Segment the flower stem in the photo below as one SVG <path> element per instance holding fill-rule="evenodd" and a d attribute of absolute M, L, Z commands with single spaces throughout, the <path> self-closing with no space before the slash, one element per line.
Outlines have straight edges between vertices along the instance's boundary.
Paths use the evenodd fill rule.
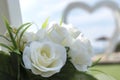
<path fill-rule="evenodd" d="M 20 63 L 19 54 L 18 57 L 18 71 L 17 76 L 17 80 L 20 80 Z"/>

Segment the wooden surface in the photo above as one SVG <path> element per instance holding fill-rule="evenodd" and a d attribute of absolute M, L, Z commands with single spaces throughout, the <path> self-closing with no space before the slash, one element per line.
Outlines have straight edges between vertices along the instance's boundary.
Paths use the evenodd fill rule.
<path fill-rule="evenodd" d="M 102 54 L 99 54 L 93 57 L 92 60 L 95 61 L 99 59 L 100 57 L 101 59 L 99 63 L 102 64 L 120 64 L 120 52 L 116 52 L 118 53 L 104 54 L 106 53 Z"/>

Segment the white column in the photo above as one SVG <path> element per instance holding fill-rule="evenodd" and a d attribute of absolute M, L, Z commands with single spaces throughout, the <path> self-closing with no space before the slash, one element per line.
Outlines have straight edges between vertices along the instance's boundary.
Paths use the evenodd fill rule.
<path fill-rule="evenodd" d="M 10 24 L 17 27 L 18 26 L 22 24 L 22 21 L 20 7 L 19 0 L 7 0 L 8 9 L 9 15 Z"/>
<path fill-rule="evenodd" d="M 3 34 L 5 32 L 5 28 L 3 20 L 3 17 L 6 17 L 10 23 L 11 25 L 15 26 L 19 26 L 22 22 L 20 8 L 19 4 L 19 0 L 0 0 L 0 34 Z"/>
<path fill-rule="evenodd" d="M 22 25 L 21 11 L 20 12 L 19 0 L 0 0 L 0 34 L 4 34 L 6 30 L 5 25 L 3 19 L 3 17 L 6 17 L 9 22 L 12 26 L 16 26 L 16 27 L 20 25 L 21 23 Z M 3 39 L 0 37 L 0 41 L 1 43 Z"/>
<path fill-rule="evenodd" d="M 8 8 L 6 0 L 0 0 L 0 34 L 3 34 L 5 31 L 5 27 L 3 21 L 3 16 L 5 16 L 9 21 L 9 15 Z"/>

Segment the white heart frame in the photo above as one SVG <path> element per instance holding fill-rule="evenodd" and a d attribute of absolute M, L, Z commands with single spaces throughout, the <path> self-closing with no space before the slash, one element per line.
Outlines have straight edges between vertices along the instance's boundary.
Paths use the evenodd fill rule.
<path fill-rule="evenodd" d="M 63 22 L 66 23 L 67 23 L 67 18 L 70 11 L 76 8 L 79 8 L 84 10 L 90 12 L 90 13 L 95 11 L 97 9 L 101 7 L 107 7 L 111 9 L 113 14 L 115 15 L 113 16 L 115 20 L 116 24 L 115 22 L 116 26 L 114 33 L 113 33 L 111 38 L 109 40 L 109 44 L 108 44 L 105 52 L 103 53 L 113 53 L 116 47 L 117 43 L 120 42 L 120 41 L 118 41 L 118 39 L 120 35 L 120 7 L 119 9 L 118 4 L 112 1 L 103 1 L 98 3 L 93 7 L 92 7 L 85 3 L 81 2 L 73 2 L 69 4 L 66 8 L 63 13 Z"/>

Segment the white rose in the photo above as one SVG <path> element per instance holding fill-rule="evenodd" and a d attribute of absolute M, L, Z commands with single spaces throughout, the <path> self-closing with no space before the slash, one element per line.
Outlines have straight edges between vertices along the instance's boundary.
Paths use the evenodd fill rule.
<path fill-rule="evenodd" d="M 36 34 L 38 42 L 39 41 L 48 41 L 49 39 L 48 40 L 46 29 L 39 29 Z"/>
<path fill-rule="evenodd" d="M 19 48 L 22 52 L 23 50 L 25 47 L 25 46 L 29 44 L 30 42 L 38 40 L 37 39 L 37 37 L 35 33 L 31 32 L 25 32 L 22 37 L 20 41 L 20 45 Z M 18 43 L 17 42 L 17 44 L 18 44 Z"/>
<path fill-rule="evenodd" d="M 67 29 L 61 26 L 55 22 L 51 22 L 47 28 L 46 27 L 46 31 L 48 39 L 56 43 L 60 44 L 64 46 L 66 46 L 71 43 L 68 41 L 71 40 L 71 39 L 67 30 Z"/>
<path fill-rule="evenodd" d="M 79 29 L 75 27 L 71 24 L 64 24 L 63 22 L 62 27 L 66 28 L 66 29 L 70 35 L 71 36 L 74 38 L 77 38 L 80 34 L 81 33 Z"/>
<path fill-rule="evenodd" d="M 87 67 L 91 65 L 92 63 L 91 58 L 93 54 L 92 53 L 92 48 L 90 43 L 89 40 L 82 35 L 79 35 L 75 40 L 70 47 L 70 50 L 68 54 L 70 58 L 71 56 L 71 61 L 73 65 L 74 65 L 77 70 L 82 71 L 87 71 Z"/>
<path fill-rule="evenodd" d="M 38 38 L 39 41 L 47 40 L 51 40 L 53 42 L 60 44 L 64 46 L 70 46 L 74 39 L 75 37 L 76 39 L 77 35 L 78 37 L 81 32 L 70 24 L 66 25 L 68 24 L 62 24 L 62 26 L 60 25 L 55 22 L 51 22 L 46 29 L 42 29 L 38 30 L 38 32 L 36 34 Z"/>
<path fill-rule="evenodd" d="M 31 70 L 34 74 L 43 76 L 44 77 L 49 77 L 56 73 L 60 72 L 61 68 L 62 68 L 66 61 L 66 51 L 64 47 L 60 45 L 50 42 L 33 42 L 29 45 L 31 46 L 26 46 L 23 53 L 23 60 L 24 64 L 27 69 L 31 69 Z"/>
<path fill-rule="evenodd" d="M 22 41 L 24 42 L 28 42 L 26 43 L 31 42 L 37 40 L 37 37 L 35 33 L 31 32 L 26 32 L 23 34 Z"/>

